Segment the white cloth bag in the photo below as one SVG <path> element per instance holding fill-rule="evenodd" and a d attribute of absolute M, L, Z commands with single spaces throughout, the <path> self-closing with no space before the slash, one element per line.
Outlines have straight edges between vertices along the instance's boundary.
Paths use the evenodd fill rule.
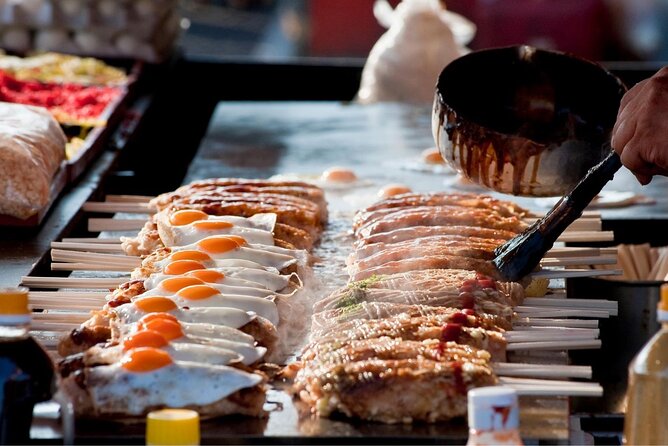
<path fill-rule="evenodd" d="M 448 63 L 469 51 L 465 46 L 474 38 L 476 29 L 474 24 L 460 15 L 447 11 L 439 0 L 403 0 L 395 9 L 385 0 L 375 0 L 374 13 L 379 23 L 389 29 L 379 39 L 370 52 L 363 71 L 361 83 L 356 99 L 359 103 L 368 104 L 378 102 L 399 102 L 417 104 L 432 104 L 435 87 L 439 73 Z"/>

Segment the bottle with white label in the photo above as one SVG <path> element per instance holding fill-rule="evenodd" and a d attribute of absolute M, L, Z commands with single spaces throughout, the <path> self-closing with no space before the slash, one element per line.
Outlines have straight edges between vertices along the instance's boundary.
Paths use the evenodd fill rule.
<path fill-rule="evenodd" d="M 523 445 L 519 430 L 519 408 L 517 395 L 514 389 L 502 386 L 493 386 L 474 389 L 468 392 L 468 415 L 469 431 L 468 446 L 504 445 Z"/>

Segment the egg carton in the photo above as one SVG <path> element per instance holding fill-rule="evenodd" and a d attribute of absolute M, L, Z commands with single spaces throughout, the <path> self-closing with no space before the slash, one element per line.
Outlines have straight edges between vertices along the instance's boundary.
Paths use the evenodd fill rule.
<path fill-rule="evenodd" d="M 64 28 L 33 28 L 22 26 L 0 27 L 0 47 L 5 50 L 20 54 L 25 54 L 35 51 L 54 51 L 73 54 L 100 57 L 124 57 L 139 59 L 151 62 L 161 62 L 171 50 L 180 32 L 180 16 L 174 11 L 162 19 L 150 33 L 131 25 L 127 28 L 118 30 L 112 27 L 103 27 L 87 28 L 76 30 Z"/>
<path fill-rule="evenodd" d="M 0 25 L 9 26 L 19 26 L 33 28 L 65 28 L 71 30 L 81 30 L 100 27 L 120 30 L 134 24 L 143 28 L 152 29 L 177 8 L 177 0 L 0 0 Z"/>

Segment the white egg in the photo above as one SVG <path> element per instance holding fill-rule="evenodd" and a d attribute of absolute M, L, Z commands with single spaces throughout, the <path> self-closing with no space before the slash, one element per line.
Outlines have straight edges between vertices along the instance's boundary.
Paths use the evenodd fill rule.
<path fill-rule="evenodd" d="M 144 17 L 151 17 L 155 15 L 159 10 L 160 6 L 156 4 L 155 0 L 137 0 L 133 2 L 133 7 L 137 15 Z"/>
<path fill-rule="evenodd" d="M 94 54 L 100 52 L 104 47 L 104 42 L 101 37 L 93 32 L 83 31 L 75 34 L 74 41 L 78 46 L 82 50 L 88 53 Z"/>
<path fill-rule="evenodd" d="M 37 32 L 35 38 L 35 48 L 43 50 L 53 50 L 62 49 L 69 44 L 70 39 L 67 30 L 60 28 L 53 29 L 45 29 Z"/>
<path fill-rule="evenodd" d="M 100 15 L 105 18 L 113 18 L 122 12 L 123 4 L 122 6 L 118 0 L 99 0 L 97 4 L 97 10 Z"/>
<path fill-rule="evenodd" d="M 107 366 L 101 366 L 88 369 L 89 394 L 92 400 L 92 406 L 97 408 L 99 415 L 124 413 L 129 416 L 140 416 L 150 409 L 157 407 L 170 407 L 177 408 L 208 405 L 222 400 L 238 390 L 255 386 L 261 383 L 262 379 L 259 375 L 245 372 L 228 366 L 216 366 L 177 361 L 169 365 L 147 372 L 132 372 L 127 370 L 119 363 Z"/>
<path fill-rule="evenodd" d="M 29 30 L 17 27 L 13 27 L 5 30 L 2 35 L 2 46 L 7 49 L 18 52 L 27 52 L 31 47 L 31 36 Z"/>
<path fill-rule="evenodd" d="M 142 42 L 132 36 L 127 34 L 124 34 L 119 36 L 116 40 L 115 45 L 116 48 L 123 53 L 131 54 L 137 52 L 141 48 Z"/>
<path fill-rule="evenodd" d="M 57 4 L 60 9 L 61 13 L 67 16 L 73 16 L 79 13 L 85 6 L 82 0 L 59 0 L 54 3 Z"/>

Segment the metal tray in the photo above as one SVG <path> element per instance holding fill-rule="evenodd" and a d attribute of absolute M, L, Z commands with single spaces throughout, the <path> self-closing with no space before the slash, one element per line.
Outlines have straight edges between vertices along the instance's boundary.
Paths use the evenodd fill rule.
<path fill-rule="evenodd" d="M 280 173 L 318 174 L 334 164 L 352 167 L 364 181 L 364 194 L 374 194 L 382 186 L 389 183 L 406 183 L 418 191 L 454 189 L 454 175 L 411 163 L 419 158 L 420 151 L 433 146 L 430 130 L 430 111 L 392 105 L 362 107 L 335 103 L 223 103 L 217 109 L 211 121 L 208 133 L 190 168 L 186 181 L 215 176 L 266 177 Z M 268 418 L 227 417 L 202 422 L 203 444 L 461 444 L 466 441 L 467 429 L 465 420 L 454 420 L 449 423 L 388 425 L 340 418 L 322 419 L 312 417 L 282 389 L 279 383 L 273 385 L 267 396 Z M 567 443 L 569 432 L 569 399 L 562 397 L 544 398 L 524 397 L 520 399 L 523 437 L 533 443 Z M 129 425 L 79 420 L 76 431 L 76 442 L 84 444 L 144 443 L 144 424 Z M 351 225 L 350 212 L 360 207 L 359 194 L 342 192 L 329 195 L 331 222 L 326 238 L 334 238 Z M 59 434 L 54 421 L 45 418 L 36 420 L 35 442 L 57 441 Z M 323 256 L 331 247 L 326 239 L 314 254 L 328 261 L 322 268 L 343 268 L 345 257 L 340 251 Z M 564 352 L 556 352 L 551 359 L 563 363 L 569 359 Z"/>

